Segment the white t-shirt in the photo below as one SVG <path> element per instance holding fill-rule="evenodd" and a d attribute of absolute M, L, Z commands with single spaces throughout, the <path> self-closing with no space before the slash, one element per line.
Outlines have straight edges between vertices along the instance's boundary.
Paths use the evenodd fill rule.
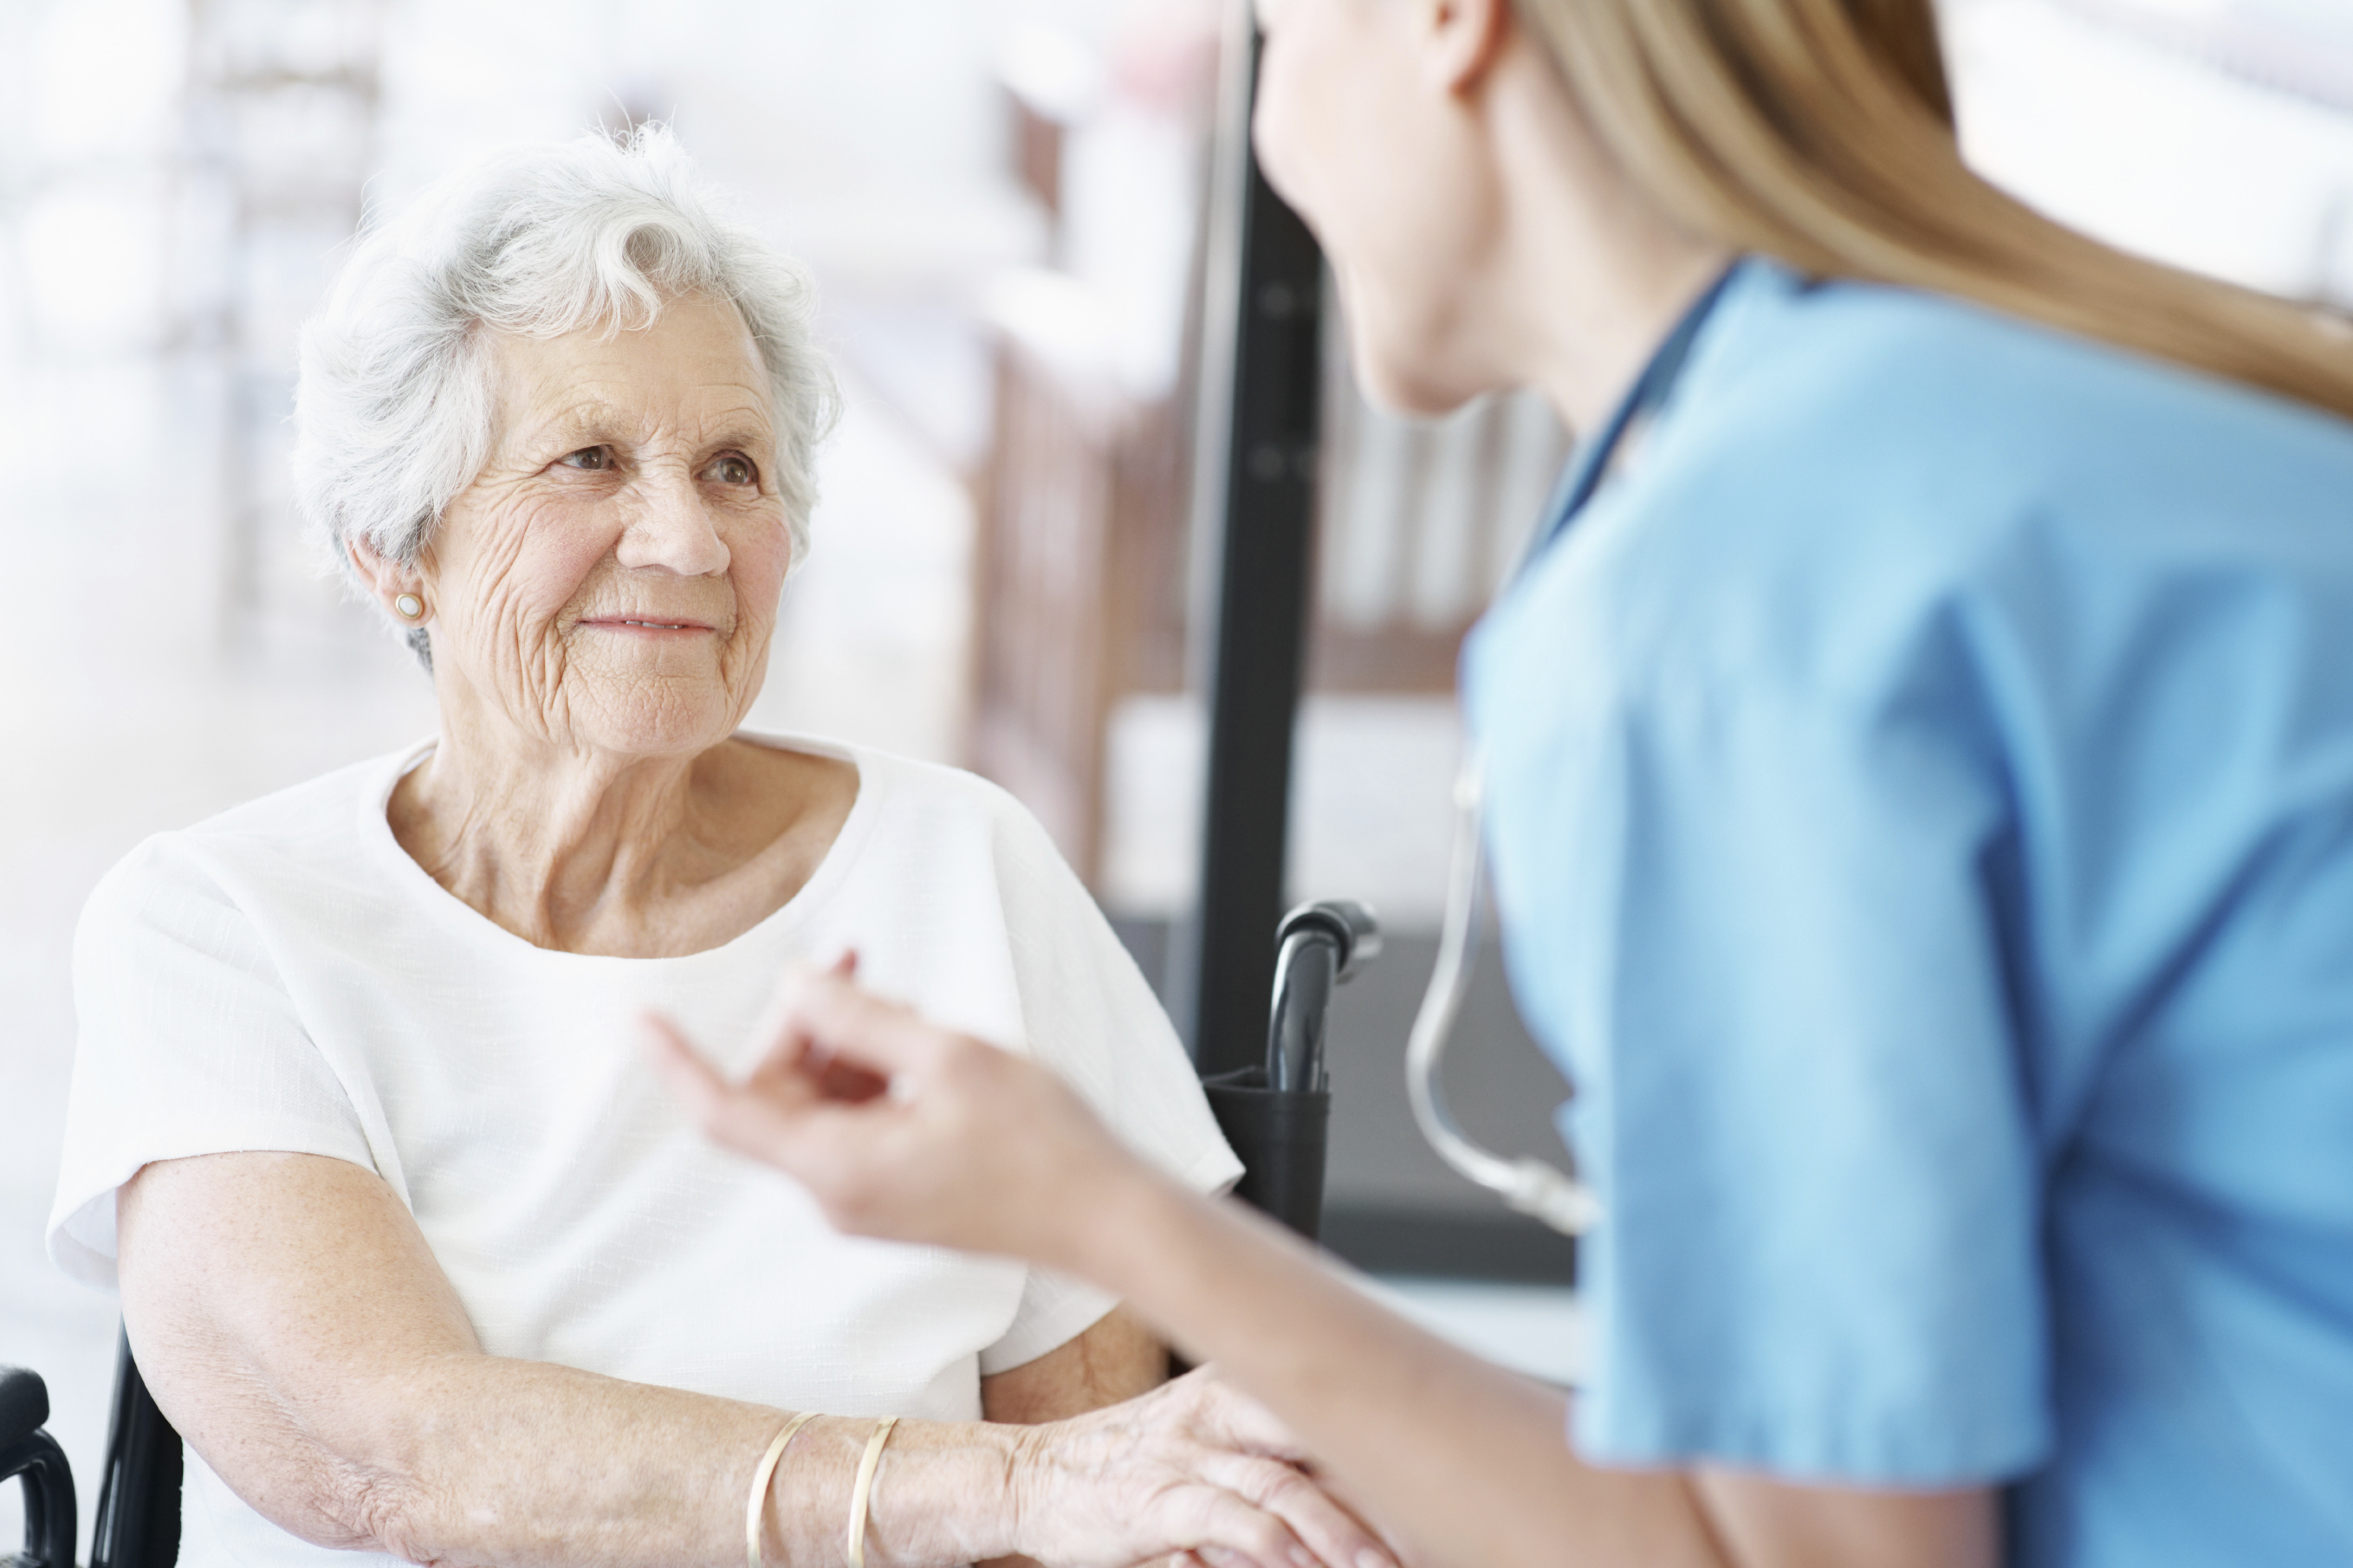
<path fill-rule="evenodd" d="M 674 959 L 618 959 L 543 950 L 499 927 L 443 889 L 399 847 L 385 814 L 392 789 L 431 744 L 348 768 L 144 844 L 104 879 L 83 913 L 74 957 L 79 1033 L 60 1184 L 47 1239 L 60 1267 L 102 1287 L 115 1282 L 115 1191 L 145 1163 L 214 1152 L 288 1151 L 339 1157 L 380 1173 L 408 1207 L 489 1352 L 793 1409 L 975 1420 L 980 1375 L 1022 1364 L 1077 1336 L 1111 1307 L 1099 1292 L 1018 1264 L 840 1237 L 792 1180 L 709 1144 L 643 1063 L 633 1024 L 643 1008 L 661 1008 L 730 1072 L 759 1054 L 752 1031 L 786 963 L 858 948 L 861 980 L 945 1025 L 1030 1054 L 1055 1068 L 1139 1152 L 1198 1189 L 1215 1190 L 1239 1175 L 1166 1016 L 1102 915 L 1032 817 L 997 787 L 962 772 L 859 750 L 745 736 L 854 762 L 860 791 L 836 844 L 792 901 L 723 947 Z M 233 1495 L 191 1450 L 183 1563 L 317 1567 L 352 1562 L 281 1532 Z"/>

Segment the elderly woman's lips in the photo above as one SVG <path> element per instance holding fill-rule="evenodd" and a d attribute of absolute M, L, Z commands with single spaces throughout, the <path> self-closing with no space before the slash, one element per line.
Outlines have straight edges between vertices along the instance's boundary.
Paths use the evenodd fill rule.
<path fill-rule="evenodd" d="M 675 620 L 654 617 L 637 618 L 631 617 L 607 616 L 583 619 L 580 625 L 610 630 L 646 633 L 697 633 L 709 632 L 715 629 L 706 624 L 691 620 Z"/>

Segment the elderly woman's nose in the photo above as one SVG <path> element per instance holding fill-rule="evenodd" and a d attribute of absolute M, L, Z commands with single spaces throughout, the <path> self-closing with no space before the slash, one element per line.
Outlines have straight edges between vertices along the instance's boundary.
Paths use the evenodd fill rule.
<path fill-rule="evenodd" d="M 655 470 L 645 475 L 638 486 L 638 503 L 617 546 L 618 563 L 627 568 L 659 567 L 685 575 L 716 574 L 728 569 L 730 555 L 712 509 L 691 477 Z"/>

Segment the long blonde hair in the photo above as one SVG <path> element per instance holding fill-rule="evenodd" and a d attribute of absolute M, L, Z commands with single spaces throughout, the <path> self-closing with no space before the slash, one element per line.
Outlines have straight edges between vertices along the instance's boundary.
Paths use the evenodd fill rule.
<path fill-rule="evenodd" d="M 2353 418 L 2353 344 L 2295 305 L 2124 254 L 2041 216 L 1975 174 L 1960 158 L 1947 79 L 1930 0 L 1514 0 L 1521 18 L 1549 48 L 1578 104 L 1620 163 L 1683 224 L 1740 249 L 1771 255 L 1805 272 L 1918 287 L 2251 384 Z"/>

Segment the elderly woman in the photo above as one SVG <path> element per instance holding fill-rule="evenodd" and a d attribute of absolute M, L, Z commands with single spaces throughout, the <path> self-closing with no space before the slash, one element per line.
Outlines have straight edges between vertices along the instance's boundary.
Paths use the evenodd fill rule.
<path fill-rule="evenodd" d="M 438 737 L 147 841 L 92 897 L 76 951 L 81 1038 L 52 1252 L 74 1274 L 121 1289 L 127 1331 L 157 1400 L 190 1446 L 185 1562 L 296 1568 L 348 1550 L 453 1565 L 957 1563 L 1003 1556 L 1117 1564 L 1196 1549 L 1211 1562 L 1357 1566 L 1373 1541 L 1288 1463 L 1261 1419 L 1196 1379 L 1167 1386 L 1165 1350 L 1100 1294 L 1013 1263 L 839 1237 L 799 1186 L 707 1145 L 659 1090 L 636 1050 L 633 1020 L 656 1006 L 747 1048 L 787 966 L 855 951 L 865 982 L 1050 1064 L 1161 1169 L 1208 1190 L 1238 1173 L 1150 992 L 1039 827 L 998 791 L 955 770 L 737 730 L 763 682 L 782 583 L 807 543 L 812 448 L 831 408 L 801 276 L 721 211 L 665 132 L 505 155 L 459 175 L 364 238 L 303 346 L 297 468 L 301 500 L 353 578 L 426 660 L 442 709 Z M 1158 1403 L 1143 1440 L 1135 1411 L 1101 1408 L 1141 1394 Z"/>

